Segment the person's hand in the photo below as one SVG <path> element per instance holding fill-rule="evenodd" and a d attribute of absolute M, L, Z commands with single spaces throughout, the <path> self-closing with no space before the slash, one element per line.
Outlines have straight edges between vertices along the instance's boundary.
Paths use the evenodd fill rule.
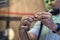
<path fill-rule="evenodd" d="M 35 15 L 43 24 L 49 28 L 49 29 L 54 30 L 58 27 L 57 26 L 53 21 L 52 16 L 52 14 L 48 12 L 41 12 L 39 13 L 38 13 Z"/>
<path fill-rule="evenodd" d="M 21 25 L 21 29 L 29 30 L 30 29 L 30 25 L 33 21 L 33 17 L 29 16 L 28 17 L 24 17 L 26 18 L 22 20 Z"/>

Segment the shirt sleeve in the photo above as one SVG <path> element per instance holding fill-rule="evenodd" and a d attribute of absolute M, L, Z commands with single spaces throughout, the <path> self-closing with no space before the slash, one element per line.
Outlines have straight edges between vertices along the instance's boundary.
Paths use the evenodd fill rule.
<path fill-rule="evenodd" d="M 39 21 L 37 21 L 33 27 L 34 28 L 31 28 L 29 32 L 31 32 L 36 35 L 38 36 L 39 31 L 41 22 Z"/>

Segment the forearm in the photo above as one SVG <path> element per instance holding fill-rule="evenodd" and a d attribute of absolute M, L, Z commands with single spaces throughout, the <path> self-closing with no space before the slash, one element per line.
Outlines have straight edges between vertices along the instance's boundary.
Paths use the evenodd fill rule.
<path fill-rule="evenodd" d="M 22 28 L 19 32 L 21 39 L 22 40 L 29 40 L 29 38 L 27 32 L 23 29 Z"/>
<path fill-rule="evenodd" d="M 28 32 L 28 37 L 29 35 L 30 40 L 37 40 L 37 36 L 32 33 L 33 32 Z"/>
<path fill-rule="evenodd" d="M 30 24 L 34 21 L 33 20 L 32 18 L 26 18 L 28 19 L 23 19 L 21 22 L 21 26 L 19 32 L 21 39 L 22 40 L 29 40 L 30 39 L 31 40 L 30 36 L 28 36 L 27 30 L 31 29 L 30 28 Z"/>
<path fill-rule="evenodd" d="M 31 32 L 27 32 L 23 29 L 21 29 L 19 33 L 20 33 L 21 40 L 36 40 L 37 38 L 38 37 Z"/>

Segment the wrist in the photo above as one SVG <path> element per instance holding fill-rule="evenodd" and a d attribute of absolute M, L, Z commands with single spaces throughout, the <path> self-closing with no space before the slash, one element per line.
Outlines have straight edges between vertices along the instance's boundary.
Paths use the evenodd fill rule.
<path fill-rule="evenodd" d="M 56 31 L 58 27 L 58 25 L 56 24 L 54 24 L 53 29 L 53 31 Z"/>
<path fill-rule="evenodd" d="M 58 34 L 60 30 L 60 24 L 56 24 L 55 28 L 56 26 L 55 30 L 52 31 L 55 33 L 57 32 Z"/>

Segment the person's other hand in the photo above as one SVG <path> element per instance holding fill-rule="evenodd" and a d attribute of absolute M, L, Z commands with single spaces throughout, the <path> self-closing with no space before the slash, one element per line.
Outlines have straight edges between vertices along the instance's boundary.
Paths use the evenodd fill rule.
<path fill-rule="evenodd" d="M 57 27 L 55 23 L 54 23 L 52 18 L 52 14 L 48 12 L 39 12 L 41 13 L 37 13 L 36 15 L 39 20 L 50 29 L 53 30 L 55 30 L 55 27 Z"/>

